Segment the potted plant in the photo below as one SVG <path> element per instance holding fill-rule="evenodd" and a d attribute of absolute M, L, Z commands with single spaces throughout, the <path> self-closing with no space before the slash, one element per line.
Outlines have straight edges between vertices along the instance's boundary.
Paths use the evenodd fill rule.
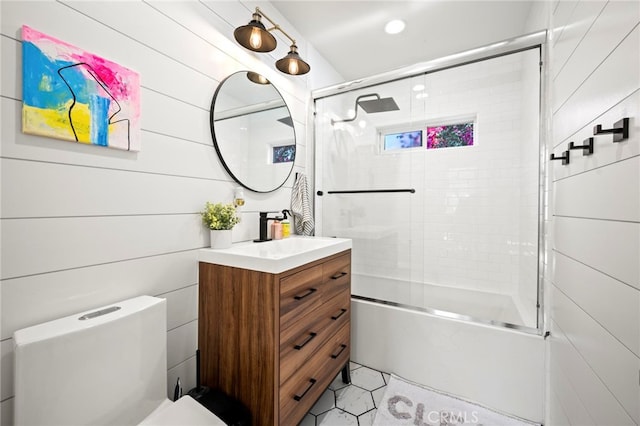
<path fill-rule="evenodd" d="M 232 237 L 231 233 L 233 226 L 240 222 L 240 218 L 237 214 L 236 209 L 232 203 L 227 204 L 219 203 L 214 204 L 206 201 L 205 209 L 201 213 L 203 223 L 209 228 L 211 237 L 211 248 L 220 249 L 231 247 Z"/>

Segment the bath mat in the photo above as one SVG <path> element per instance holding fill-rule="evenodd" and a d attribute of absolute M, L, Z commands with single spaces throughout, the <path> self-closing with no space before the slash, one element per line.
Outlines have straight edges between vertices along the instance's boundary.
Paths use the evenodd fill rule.
<path fill-rule="evenodd" d="M 378 407 L 373 426 L 410 425 L 432 426 L 453 425 L 516 426 L 540 425 L 516 417 L 505 415 L 480 405 L 466 401 L 460 398 L 414 383 L 392 374 L 382 399 Z"/>

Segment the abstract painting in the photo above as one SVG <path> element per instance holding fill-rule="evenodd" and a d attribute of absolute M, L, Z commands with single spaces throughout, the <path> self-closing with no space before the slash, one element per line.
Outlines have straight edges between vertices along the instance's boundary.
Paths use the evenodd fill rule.
<path fill-rule="evenodd" d="M 23 51 L 23 105 L 22 124 L 24 133 L 132 151 L 140 151 L 140 92 L 139 75 L 131 70 L 37 31 L 27 26 L 22 26 Z"/>
<path fill-rule="evenodd" d="M 456 124 L 449 125 L 431 126 L 427 127 L 427 149 L 433 149 L 454 147 L 469 146 L 474 145 L 474 125 L 473 121 L 468 123 Z"/>

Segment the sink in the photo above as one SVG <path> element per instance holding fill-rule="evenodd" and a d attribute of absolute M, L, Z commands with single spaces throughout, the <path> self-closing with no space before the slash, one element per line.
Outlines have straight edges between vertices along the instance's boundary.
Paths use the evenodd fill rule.
<path fill-rule="evenodd" d="M 339 238 L 292 236 L 286 239 L 257 243 L 249 242 L 237 243 L 226 249 L 200 249 L 198 261 L 271 273 L 279 273 L 352 248 L 351 239 Z"/>

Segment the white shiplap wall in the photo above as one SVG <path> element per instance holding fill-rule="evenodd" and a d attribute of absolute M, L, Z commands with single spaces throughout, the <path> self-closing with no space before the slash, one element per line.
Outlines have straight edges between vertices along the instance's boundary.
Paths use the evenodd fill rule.
<path fill-rule="evenodd" d="M 230 202 L 235 184 L 225 173 L 213 147 L 209 126 L 209 107 L 218 82 L 235 71 L 251 69 L 263 74 L 279 88 L 291 110 L 299 143 L 295 171 L 307 171 L 307 120 L 311 85 L 335 83 L 336 74 L 316 52 L 297 36 L 299 47 L 314 68 L 314 75 L 290 78 L 274 70 L 273 62 L 288 51 L 286 40 L 281 40 L 277 51 L 269 55 L 251 54 L 229 39 L 234 27 L 250 20 L 252 6 L 239 2 L 194 1 L 184 2 L 148 1 L 103 2 L 71 1 L 1 1 L 0 167 L 1 174 L 1 325 L 0 329 L 2 425 L 12 424 L 13 384 L 12 333 L 17 329 L 137 295 L 150 294 L 168 299 L 168 378 L 170 390 L 179 376 L 186 391 L 195 384 L 195 353 L 197 342 L 197 250 L 209 244 L 198 213 L 206 200 Z M 21 46 L 20 27 L 27 24 L 35 29 L 140 72 L 141 80 L 142 149 L 138 154 L 21 134 Z M 245 191 L 247 202 L 243 210 L 243 223 L 234 229 L 234 241 L 257 237 L 257 211 L 286 209 L 290 202 L 291 178 L 282 189 L 265 195 Z M 274 10 L 268 13 L 296 36 L 295 32 Z"/>
<path fill-rule="evenodd" d="M 550 9 L 552 32 L 550 80 L 552 125 L 549 151 L 560 155 L 571 141 L 581 144 L 584 139 L 593 135 L 593 128 L 597 123 L 608 129 L 623 116 L 631 119 L 630 139 L 614 144 L 611 135 L 595 136 L 595 154 L 583 157 L 581 151 L 571 151 L 571 164 L 564 166 L 554 161 L 549 166 L 551 177 L 550 260 L 545 278 L 550 336 L 547 425 L 636 425 L 640 423 L 640 102 L 640 3 L 636 1 L 582 1 L 556 1 Z"/>

